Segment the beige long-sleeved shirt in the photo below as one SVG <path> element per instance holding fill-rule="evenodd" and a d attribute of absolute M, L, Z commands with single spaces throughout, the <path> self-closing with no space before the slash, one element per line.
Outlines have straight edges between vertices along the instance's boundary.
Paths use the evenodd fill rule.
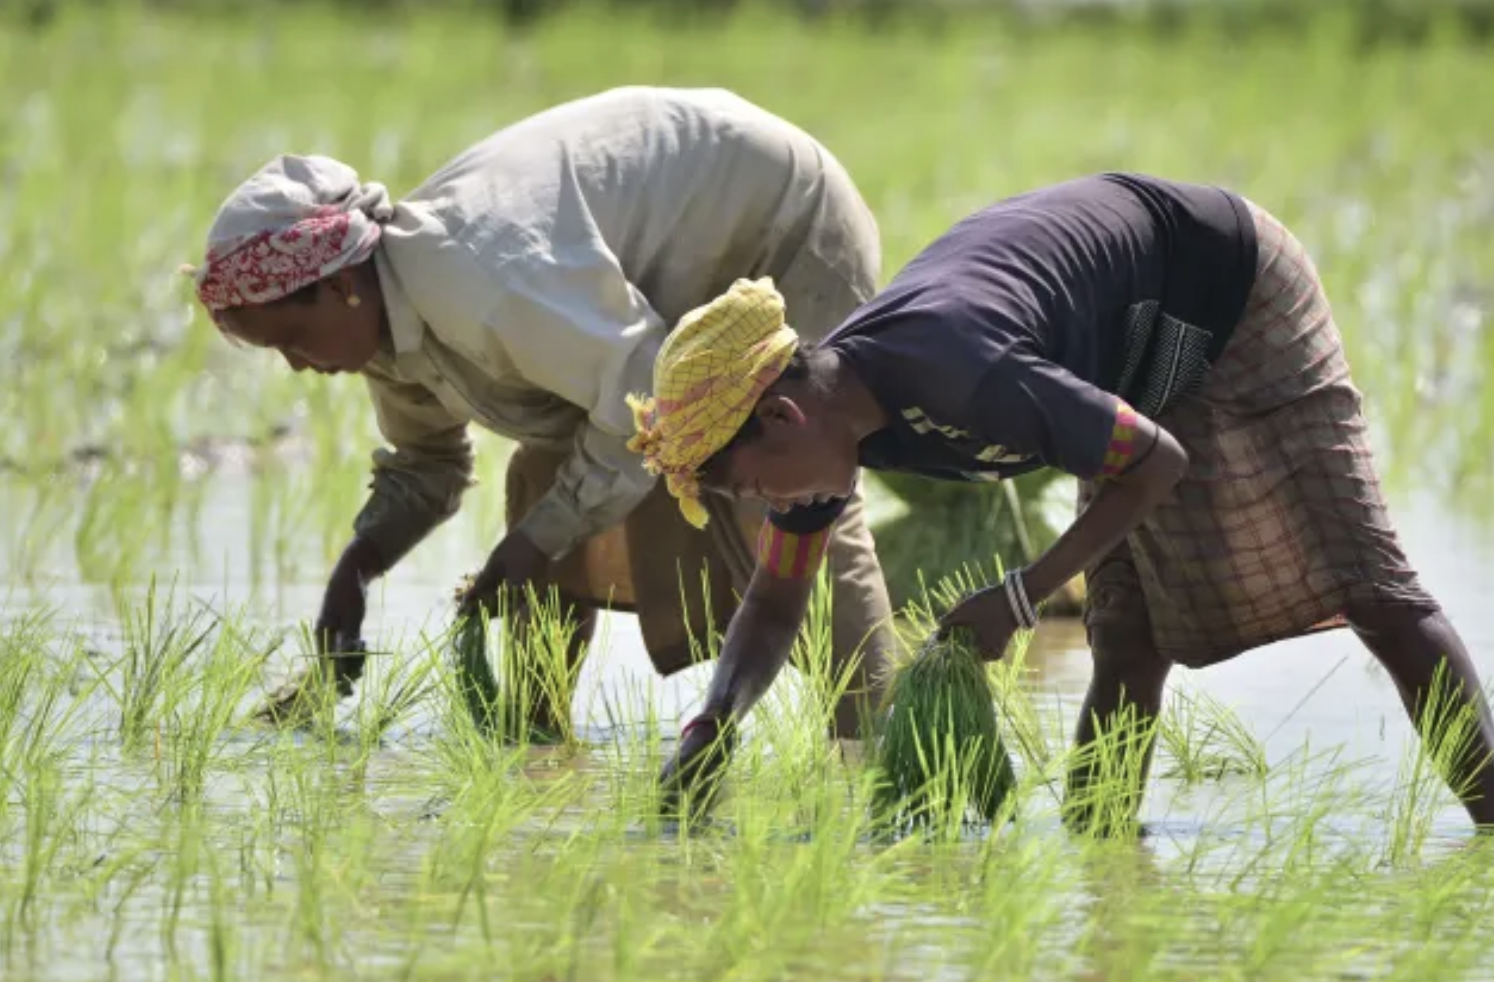
<path fill-rule="evenodd" d="M 553 488 L 518 525 L 547 555 L 558 557 L 589 536 L 621 520 L 648 492 L 654 480 L 625 445 L 633 430 L 625 393 L 650 389 L 653 357 L 669 328 L 684 312 L 724 291 L 736 277 L 774 266 L 795 253 L 817 219 L 829 153 L 797 128 L 725 91 L 652 89 L 633 86 L 568 103 L 514 124 L 464 152 L 400 203 L 375 256 L 389 319 L 391 342 L 364 370 L 387 447 L 375 452 L 371 497 L 354 525 L 392 564 L 457 509 L 474 467 L 466 426 L 474 422 L 515 440 L 571 447 Z"/>

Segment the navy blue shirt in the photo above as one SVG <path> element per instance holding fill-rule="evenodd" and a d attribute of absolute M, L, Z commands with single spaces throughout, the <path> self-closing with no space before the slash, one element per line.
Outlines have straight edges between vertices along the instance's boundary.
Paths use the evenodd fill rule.
<path fill-rule="evenodd" d="M 1197 387 L 1239 320 L 1255 278 L 1256 246 L 1253 220 L 1242 198 L 1221 189 L 1127 174 L 1101 174 L 1005 199 L 962 220 L 913 259 L 878 296 L 858 309 L 823 343 L 847 363 L 879 401 L 891 424 L 861 442 L 862 466 L 957 480 L 995 480 L 1051 465 L 1082 479 L 1102 478 L 1123 468 L 1134 411 L 1152 417 Z M 831 502 L 768 516 L 783 531 L 806 535 L 833 523 L 844 504 Z"/>

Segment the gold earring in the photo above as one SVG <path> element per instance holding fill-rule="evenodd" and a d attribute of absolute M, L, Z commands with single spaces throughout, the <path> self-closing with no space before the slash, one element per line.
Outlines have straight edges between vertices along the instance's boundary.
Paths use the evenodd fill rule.
<path fill-rule="evenodd" d="M 356 308 L 360 306 L 362 300 L 355 294 L 348 296 L 346 303 L 351 308 Z"/>

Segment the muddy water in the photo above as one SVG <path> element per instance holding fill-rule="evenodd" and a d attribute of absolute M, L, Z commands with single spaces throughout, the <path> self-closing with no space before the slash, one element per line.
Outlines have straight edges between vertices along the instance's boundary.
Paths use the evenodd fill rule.
<path fill-rule="evenodd" d="M 1204 671 L 1178 670 L 1172 685 L 1205 692 L 1236 711 L 1277 762 L 1304 749 L 1341 748 L 1343 761 L 1379 762 L 1364 773 L 1391 775 L 1413 736 L 1390 682 L 1347 630 L 1273 645 Z M 134 560 L 132 579 L 141 588 L 153 573 L 220 609 L 242 608 L 258 624 L 288 628 L 316 613 L 326 562 L 320 545 L 298 540 L 275 555 L 261 553 L 258 569 L 251 565 L 255 502 L 251 477 L 231 471 L 203 479 L 201 503 L 193 516 L 146 511 L 137 521 L 176 526 L 179 532 L 164 546 L 160 535 Z M 1406 549 L 1465 637 L 1486 680 L 1494 676 L 1494 624 L 1485 616 L 1488 598 L 1483 574 L 1494 564 L 1494 530 L 1449 511 L 1434 500 L 1392 499 Z M 106 647 L 118 637 L 117 616 L 108 587 L 83 582 L 71 535 L 53 535 L 38 545 L 34 531 L 16 527 L 35 513 L 37 492 L 13 487 L 0 493 L 4 572 L 0 580 L 0 601 L 11 611 L 51 605 L 63 620 L 84 626 Z M 478 516 L 465 515 L 439 531 L 375 590 L 366 628 L 372 641 L 408 648 L 422 631 L 440 631 L 456 576 L 480 563 L 486 548 Z M 650 700 L 665 720 L 690 711 L 709 677 L 709 667 L 697 667 L 665 681 L 652 674 L 633 617 L 613 614 L 599 633 L 600 644 L 583 671 L 576 712 L 589 729 L 606 726 L 606 702 L 641 716 Z M 1081 626 L 1073 620 L 1051 620 L 1041 627 L 1031 651 L 1031 684 L 1041 703 L 1072 719 L 1089 679 L 1089 659 Z M 1174 805 L 1163 792 L 1150 797 L 1148 808 L 1154 821 L 1171 821 Z M 46 492 L 54 505 L 78 491 L 55 487 Z M 22 541 L 32 557 L 22 569 Z M 274 666 L 281 673 L 292 668 L 288 659 Z M 183 526 L 195 527 L 195 535 L 179 534 Z"/>
<path fill-rule="evenodd" d="M 1310 747 L 1341 750 L 1337 763 L 1364 760 L 1354 780 L 1387 785 L 1413 737 L 1390 684 L 1346 631 L 1272 646 L 1208 671 L 1178 673 L 1173 684 L 1207 693 L 1235 710 L 1278 766 Z M 248 479 L 230 474 L 206 479 L 201 506 L 191 521 L 198 532 L 138 556 L 136 588 L 154 571 L 219 609 L 243 606 L 250 620 L 267 628 L 288 627 L 317 610 L 325 564 L 320 547 L 302 542 L 250 569 L 250 538 L 255 506 Z M 395 747 L 376 755 L 368 781 L 378 812 L 398 830 L 378 839 L 368 865 L 378 871 L 388 909 L 382 918 L 346 920 L 346 939 L 365 972 L 412 958 L 404 928 L 389 919 L 415 913 L 415 873 L 441 829 L 415 819 L 440 806 L 409 767 L 416 758 Z M 1482 572 L 1494 558 L 1494 532 L 1459 519 L 1432 501 L 1401 501 L 1396 509 L 1409 554 L 1463 631 L 1485 677 L 1494 676 L 1494 632 L 1483 614 Z M 825 960 L 813 977 L 842 978 L 884 932 L 903 939 L 899 953 L 865 978 L 969 978 L 953 952 L 959 932 L 983 936 L 990 928 L 935 901 L 924 852 L 913 852 L 898 867 L 908 882 L 925 885 L 927 901 L 898 900 L 875 904 L 868 938 L 816 953 Z M 109 589 L 80 579 L 71 536 L 55 536 L 30 552 L 36 561 L 25 571 L 13 561 L 17 516 L 32 515 L 35 501 L 14 490 L 0 492 L 4 568 L 0 583 L 0 617 L 43 605 L 88 631 L 102 649 L 118 645 L 119 628 Z M 1187 791 L 1177 782 L 1158 778 L 1150 784 L 1142 816 L 1151 834 L 1134 859 L 1143 879 L 1202 904 L 1204 898 L 1171 861 L 1196 854 L 1198 844 L 1254 839 L 1263 833 L 1234 806 L 1229 779 Z M 166 886 L 151 880 L 127 915 L 50 918 L 37 943 L 48 963 L 35 977 L 77 979 L 101 977 L 103 938 L 117 936 L 109 945 L 109 978 L 163 978 L 159 922 Z M 600 646 L 583 671 L 577 708 L 589 736 L 603 739 L 610 724 L 603 703 L 641 715 L 649 701 L 665 720 L 690 711 L 710 674 L 704 665 L 665 682 L 654 678 L 632 617 L 608 617 Z M 396 648 L 425 629 L 440 630 L 454 578 L 480 560 L 485 549 L 470 517 L 441 530 L 384 583 L 371 600 L 369 638 Z M 1044 623 L 1029 654 L 1035 698 L 1071 723 L 1090 675 L 1082 628 L 1070 620 Z M 1216 908 L 1204 905 L 1165 925 L 1177 955 L 1214 965 Z M 1081 870 L 1072 884 L 1074 913 L 1047 929 L 1047 944 L 1063 944 L 1099 915 L 1084 912 L 1115 888 L 1102 872 L 1092 877 Z M 216 780 L 210 796 L 227 854 L 241 847 L 235 817 L 263 808 L 239 790 L 240 773 Z M 106 746 L 86 772 L 98 787 L 151 782 Z M 1447 854 L 1467 837 L 1466 820 L 1450 799 L 1434 825 L 1434 855 Z M 255 946 L 284 928 L 264 909 L 235 927 L 242 944 Z M 1333 823 L 1359 842 L 1377 841 L 1386 823 L 1374 814 L 1336 817 Z M 515 856 L 532 848 L 551 849 L 568 828 L 563 818 L 521 835 Z M 206 941 L 189 932 L 174 957 L 202 965 L 209 957 Z M 148 796 L 119 805 L 148 829 L 161 819 Z M 287 896 L 299 887 L 301 871 L 288 861 L 277 872 L 277 889 Z M 446 941 L 476 944 L 471 930 L 432 925 Z M 192 906 L 188 923 L 207 924 L 210 912 Z M 669 843 L 637 838 L 638 849 L 670 849 Z M 143 522 L 185 522 L 185 518 L 145 514 Z M 51 909 L 62 910 L 61 892 L 47 898 Z M 53 489 L 63 511 L 77 505 Z M 254 740 L 250 734 L 233 734 L 226 741 Z M 1115 930 L 1135 928 L 1122 918 Z M 603 753 L 590 762 L 606 767 Z"/>

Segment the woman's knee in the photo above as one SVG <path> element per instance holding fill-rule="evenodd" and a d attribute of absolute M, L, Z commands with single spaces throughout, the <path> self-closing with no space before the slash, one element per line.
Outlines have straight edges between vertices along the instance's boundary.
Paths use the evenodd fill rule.
<path fill-rule="evenodd" d="M 1151 676 L 1165 677 L 1171 665 L 1157 651 L 1144 593 L 1134 566 L 1127 555 L 1119 554 L 1102 563 L 1089 577 L 1085 613 L 1086 632 L 1097 674 L 1140 679 Z"/>
<path fill-rule="evenodd" d="M 1139 588 L 1131 589 L 1111 578 L 1098 584 L 1090 595 L 1085 617 L 1086 630 L 1094 666 L 1094 679 L 1096 684 L 1125 688 L 1139 698 L 1150 699 L 1160 691 L 1173 664 L 1158 652 L 1145 599 Z"/>
<path fill-rule="evenodd" d="M 1108 623 L 1089 627 L 1089 639 L 1096 679 L 1118 685 L 1124 685 L 1133 692 L 1152 691 L 1164 684 L 1173 664 L 1157 652 L 1148 623 Z"/>

